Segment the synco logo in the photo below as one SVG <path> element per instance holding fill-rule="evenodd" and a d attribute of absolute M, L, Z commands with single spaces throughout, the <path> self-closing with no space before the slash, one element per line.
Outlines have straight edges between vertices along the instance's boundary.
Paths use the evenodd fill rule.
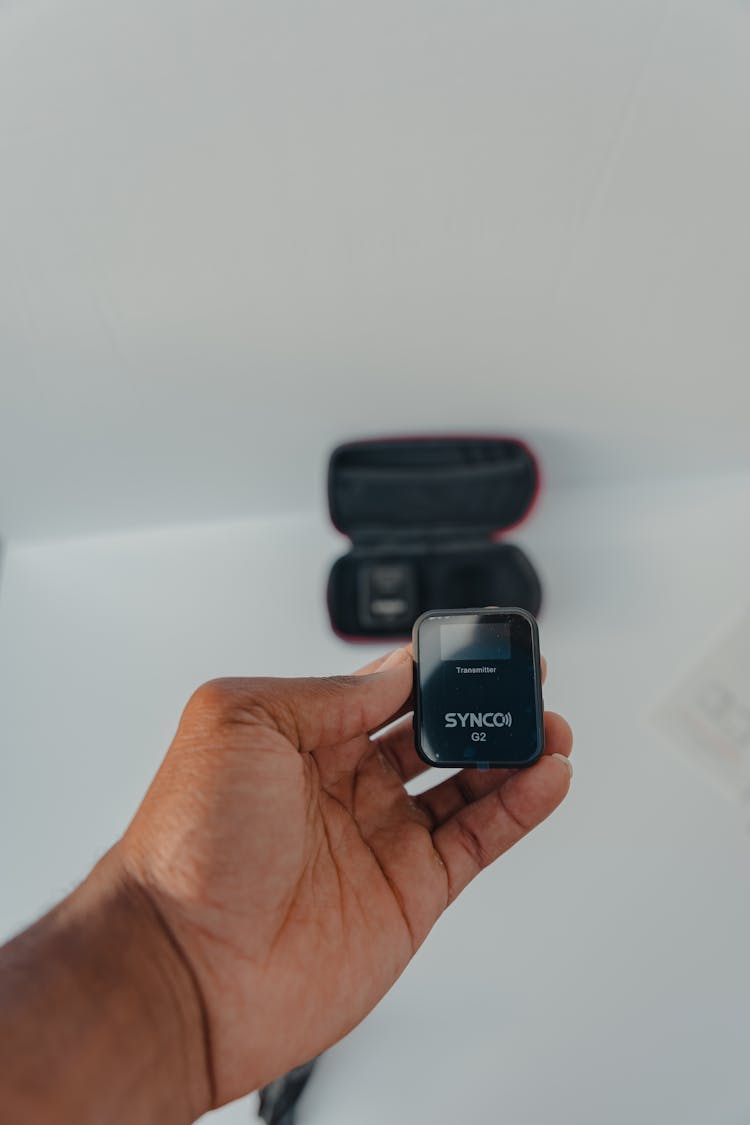
<path fill-rule="evenodd" d="M 445 728 L 454 728 L 460 725 L 462 728 L 471 727 L 510 727 L 512 723 L 511 713 L 488 712 L 484 713 L 445 713 Z"/>

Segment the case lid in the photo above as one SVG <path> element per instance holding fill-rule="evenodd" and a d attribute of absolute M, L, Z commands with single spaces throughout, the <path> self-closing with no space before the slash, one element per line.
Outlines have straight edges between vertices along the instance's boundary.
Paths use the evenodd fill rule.
<path fill-rule="evenodd" d="M 366 440 L 339 445 L 330 456 L 328 479 L 328 498 L 331 517 L 335 526 L 354 541 L 420 534 L 487 534 L 513 526 L 527 515 L 538 493 L 539 475 L 536 460 L 524 443 L 510 437 L 418 437 Z"/>

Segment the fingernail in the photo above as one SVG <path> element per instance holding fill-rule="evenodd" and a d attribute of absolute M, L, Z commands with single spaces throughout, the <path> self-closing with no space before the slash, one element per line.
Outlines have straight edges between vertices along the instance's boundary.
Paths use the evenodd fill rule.
<path fill-rule="evenodd" d="M 402 646 L 391 653 L 379 668 L 378 672 L 386 671 L 402 663 L 407 659 L 410 659 L 410 655 L 406 646 Z"/>
<path fill-rule="evenodd" d="M 562 761 L 566 766 L 569 772 L 569 774 L 572 778 L 573 772 L 573 767 L 571 762 L 569 758 L 561 753 L 555 753 L 549 756 L 558 759 Z"/>

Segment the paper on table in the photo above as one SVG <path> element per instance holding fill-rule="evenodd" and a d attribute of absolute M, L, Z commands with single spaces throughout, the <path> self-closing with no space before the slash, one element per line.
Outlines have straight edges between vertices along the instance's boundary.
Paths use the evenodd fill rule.
<path fill-rule="evenodd" d="M 739 800 L 750 800 L 750 611 L 746 611 L 738 622 L 704 653 L 697 664 L 684 675 L 652 713 L 652 719 L 690 760 L 697 764 L 728 798 Z"/>

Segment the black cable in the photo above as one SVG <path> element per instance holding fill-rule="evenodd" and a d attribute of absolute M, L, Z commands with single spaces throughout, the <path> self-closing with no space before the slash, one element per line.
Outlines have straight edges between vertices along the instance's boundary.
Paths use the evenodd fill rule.
<path fill-rule="evenodd" d="M 309 1080 L 318 1058 L 314 1059 L 295 1068 L 260 1089 L 259 1117 L 268 1125 L 295 1125 L 297 1104 Z"/>

